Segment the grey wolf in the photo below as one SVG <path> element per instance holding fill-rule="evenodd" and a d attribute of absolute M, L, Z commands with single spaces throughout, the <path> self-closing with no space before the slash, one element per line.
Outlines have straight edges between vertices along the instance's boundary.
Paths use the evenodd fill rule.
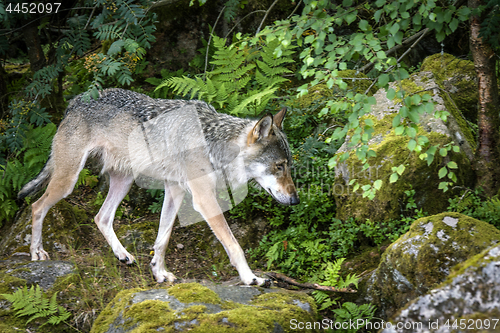
<path fill-rule="evenodd" d="M 80 94 L 70 102 L 64 117 L 53 139 L 51 154 L 45 166 L 37 177 L 26 184 L 19 193 L 19 198 L 31 195 L 46 186 L 46 191 L 32 206 L 31 260 L 48 260 L 50 255 L 42 247 L 42 227 L 44 218 L 51 207 L 71 193 L 87 158 L 92 155 L 100 159 L 103 173 L 108 173 L 110 186 L 106 199 L 95 218 L 95 222 L 118 259 L 127 264 L 133 264 L 136 260 L 121 244 L 112 228 L 116 210 L 136 178 L 141 177 L 162 182 L 165 192 L 158 233 L 154 246 L 154 255 L 150 265 L 157 282 L 173 281 L 177 278 L 166 269 L 164 255 L 171 233 L 173 224 L 185 193 L 189 192 L 192 197 L 193 207 L 206 221 L 224 247 L 232 264 L 237 270 L 243 283 L 250 285 L 260 285 L 269 282 L 254 275 L 247 263 L 243 251 L 229 228 L 216 197 L 217 184 L 223 178 L 234 184 L 245 185 L 252 178 L 282 205 L 294 205 L 300 203 L 291 175 L 291 155 L 287 139 L 282 129 L 286 108 L 273 116 L 269 114 L 258 120 L 242 119 L 218 112 L 207 103 L 195 100 L 175 100 L 153 99 L 143 94 L 121 89 L 107 89 L 100 92 L 98 100 L 86 99 Z"/>

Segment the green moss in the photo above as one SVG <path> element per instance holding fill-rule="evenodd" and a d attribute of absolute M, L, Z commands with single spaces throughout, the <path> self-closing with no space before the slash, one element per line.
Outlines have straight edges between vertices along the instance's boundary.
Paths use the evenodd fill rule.
<path fill-rule="evenodd" d="M 133 295 L 139 291 L 143 291 L 145 289 L 138 288 L 134 288 L 119 292 L 115 297 L 106 307 L 100 314 L 94 323 L 90 332 L 93 333 L 107 332 L 111 324 L 120 316 L 122 311 L 130 306 Z"/>
<path fill-rule="evenodd" d="M 197 283 L 183 283 L 167 288 L 169 294 L 174 296 L 180 301 L 186 303 L 191 303 L 195 302 L 204 303 L 217 304 L 221 304 L 221 301 L 218 295 L 213 291 L 208 288 Z"/>
<path fill-rule="evenodd" d="M 132 305 L 132 298 L 139 289 L 119 293 L 100 315 L 94 324 L 91 332 L 105 332 L 109 329 L 111 324 L 123 326 L 135 333 L 154 332 L 158 331 L 171 332 L 179 330 L 188 330 L 194 333 L 245 332 L 249 333 L 271 331 L 275 328 L 277 322 L 286 332 L 290 332 L 290 320 L 295 319 L 302 321 L 315 321 L 316 308 L 311 298 L 305 294 L 284 291 L 262 294 L 254 298 L 249 306 L 232 302 L 224 302 L 222 311 L 214 313 L 207 312 L 207 306 L 200 304 L 188 306 L 193 302 L 208 301 L 214 304 L 221 304 L 220 299 L 213 291 L 196 283 L 189 283 L 167 288 L 168 292 L 177 298 L 183 298 L 187 307 L 177 311 L 172 310 L 168 302 L 157 300 L 146 300 Z M 297 306 L 296 301 L 310 304 L 313 315 Z M 193 299 L 193 290 L 196 290 L 196 295 Z"/>
<path fill-rule="evenodd" d="M 343 220 L 353 217 L 363 220 L 368 218 L 374 221 L 381 221 L 399 218 L 407 198 L 405 191 L 410 189 L 410 185 L 417 190 L 415 197 L 417 204 L 427 212 L 433 214 L 444 211 L 448 204 L 447 197 L 452 195 L 451 190 L 444 195 L 437 185 L 441 181 L 438 176 L 438 170 L 443 166 L 444 160 L 438 153 L 435 157 L 435 161 L 429 166 L 414 153 L 412 155 L 406 147 L 410 139 L 407 137 L 397 136 L 392 127 L 392 121 L 395 115 L 391 114 L 377 121 L 373 116 L 366 116 L 374 120 L 374 131 L 370 148 L 376 152 L 377 156 L 369 159 L 371 168 L 364 170 L 361 162 L 355 155 L 355 148 L 349 152 L 350 156 L 345 165 L 349 174 L 349 179 L 357 179 L 361 186 L 368 184 L 372 185 L 375 180 L 380 179 L 384 182 L 373 200 L 362 197 L 361 193 L 352 194 L 352 187 L 348 186 L 341 177 L 337 177 L 336 186 L 341 185 L 343 189 L 342 193 L 335 191 L 335 198 L 337 205 L 337 218 Z M 456 171 L 458 180 L 457 185 L 462 185 L 465 179 L 469 179 L 467 175 L 471 172 L 465 153 L 461 152 L 452 155 L 452 159 L 461 167 Z M 442 145 L 447 143 L 451 140 L 445 135 L 434 132 L 428 133 L 418 124 L 417 135 L 424 135 L 428 137 L 431 145 Z M 389 183 L 389 177 L 393 172 L 391 167 L 396 167 L 403 163 L 407 168 L 396 183 Z"/>
<path fill-rule="evenodd" d="M 482 266 L 487 262 L 500 259 L 496 257 L 485 259 L 486 254 L 489 252 L 490 248 L 484 250 L 480 253 L 473 256 L 467 260 L 458 264 L 454 266 L 452 270 L 445 280 L 441 285 L 443 286 L 452 282 L 454 278 L 465 273 L 468 269 L 472 268 L 476 268 Z M 495 228 L 496 232 L 499 230 Z"/>
<path fill-rule="evenodd" d="M 4 272 L 0 272 L 0 294 L 10 294 L 14 292 L 17 288 L 26 286 L 26 280 L 24 279 L 18 278 L 9 274 L 7 274 Z"/>
<path fill-rule="evenodd" d="M 448 275 L 443 269 L 447 267 L 451 269 L 455 262 L 462 262 L 482 251 L 500 240 L 500 231 L 490 224 L 469 217 L 459 213 L 447 212 L 419 219 L 412 224 L 410 231 L 389 247 L 382 257 L 382 262 L 392 262 L 398 264 L 398 269 L 415 287 L 424 285 L 428 288 L 442 281 Z M 443 222 L 444 217 L 450 217 L 458 219 L 457 227 L 453 227 Z M 407 251 L 404 245 L 409 242 L 418 247 L 418 253 Z M 425 226 L 432 222 L 432 232 L 427 232 Z M 425 240 L 421 241 L 424 234 L 426 235 Z M 454 261 L 450 262 L 451 257 Z"/>
<path fill-rule="evenodd" d="M 421 71 L 429 71 L 433 73 L 440 88 L 448 93 L 443 95 L 449 96 L 453 102 L 453 107 L 459 115 L 463 114 L 468 121 L 476 124 L 477 118 L 477 111 L 478 93 L 477 86 L 475 82 L 476 74 L 473 61 L 458 59 L 451 55 L 446 53 L 442 54 L 436 54 L 428 57 L 422 62 Z"/>
<path fill-rule="evenodd" d="M 187 320 L 186 316 L 178 317 L 170 308 L 167 302 L 156 300 L 147 300 L 133 305 L 124 312 L 123 316 L 128 327 L 138 326 L 131 332 L 140 333 L 157 330 L 158 328 L 168 326 L 175 320 Z"/>

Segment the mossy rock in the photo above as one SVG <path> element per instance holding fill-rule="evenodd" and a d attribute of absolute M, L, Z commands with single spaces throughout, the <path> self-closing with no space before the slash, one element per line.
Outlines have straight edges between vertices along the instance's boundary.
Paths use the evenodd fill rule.
<path fill-rule="evenodd" d="M 387 100 L 385 89 L 380 89 L 374 96 L 377 102 L 372 108 L 371 112 L 360 119 L 361 125 L 365 119 L 371 119 L 374 124 L 372 137 L 368 144 L 377 156 L 367 159 L 371 167 L 366 169 L 356 155 L 355 147 L 349 146 L 348 139 L 340 148 L 336 154 L 350 153 L 348 159 L 335 168 L 336 179 L 333 190 L 337 206 L 337 218 L 345 220 L 353 216 L 361 221 L 367 220 L 380 221 L 399 218 L 404 212 L 408 198 L 405 192 L 413 188 L 416 192 L 414 198 L 418 208 L 433 215 L 447 209 L 448 198 L 456 194 L 453 190 L 443 193 L 437 186 L 443 179 L 439 178 L 438 171 L 451 160 L 457 163 L 458 168 L 455 172 L 458 186 L 469 186 L 472 179 L 474 179 L 470 161 L 473 156 L 470 141 L 452 114 L 446 123 L 430 114 L 423 115 L 416 127 L 418 136 L 425 135 L 429 140 L 429 144 L 444 146 L 452 141 L 460 145 L 460 153 L 449 152 L 446 158 L 437 153 L 432 164 L 428 166 L 427 161 L 420 159 L 418 153 L 411 153 L 407 148 L 410 137 L 396 135 L 392 123 L 395 116 L 401 105 L 398 101 Z M 403 87 L 410 92 L 427 90 L 432 96 L 436 105 L 436 110 L 446 110 L 446 105 L 430 73 L 423 73 L 402 81 Z M 384 183 L 373 200 L 362 196 L 361 191 L 352 193 L 351 179 L 356 179 L 360 185 L 372 185 L 378 178 Z M 394 172 L 391 167 L 397 167 L 401 164 L 405 165 L 405 170 L 396 183 L 390 183 L 390 177 Z M 347 135 L 353 135 L 351 130 Z M 428 87 L 433 85 L 434 89 Z"/>
<path fill-rule="evenodd" d="M 411 300 L 425 293 L 445 280 L 453 267 L 458 264 L 465 261 L 489 247 L 500 242 L 500 231 L 490 224 L 469 217 L 461 214 L 449 212 L 422 218 L 414 222 L 409 231 L 388 247 L 384 253 L 378 267 L 369 280 L 366 299 L 377 305 L 379 315 L 383 318 L 388 318 Z"/>
<path fill-rule="evenodd" d="M 456 320 L 459 327 L 462 322 L 472 331 L 483 332 L 498 332 L 500 323 L 497 321 L 500 316 L 500 245 L 494 245 L 466 261 L 454 267 L 446 281 L 426 295 L 417 298 L 408 304 L 391 319 L 391 323 L 401 322 L 408 323 L 408 327 L 422 323 L 435 323 L 431 330 L 437 332 L 437 323 L 439 323 L 439 329 L 443 330 L 448 321 L 449 325 L 447 331 L 452 331 L 452 325 Z M 416 332 L 416 330 L 398 330 L 398 332 L 411 333 Z M 394 332 L 385 329 L 383 333 Z"/>
<path fill-rule="evenodd" d="M 435 54 L 424 59 L 420 69 L 422 71 L 429 71 L 433 73 L 440 87 L 446 91 L 449 95 L 458 109 L 469 122 L 477 123 L 477 108 L 478 98 L 477 79 L 473 61 L 460 59 L 446 53 L 442 54 Z"/>
<path fill-rule="evenodd" d="M 258 288 L 213 285 L 209 284 L 205 286 L 198 283 L 188 283 L 160 289 L 133 289 L 120 292 L 114 299 L 101 313 L 92 327 L 91 333 L 110 332 L 147 332 L 151 331 L 180 332 L 186 331 L 193 332 L 290 332 L 290 320 L 294 319 L 304 322 L 310 322 L 315 321 L 317 313 L 314 301 L 306 294 L 275 289 L 265 290 Z M 303 332 L 312 332 L 310 329 Z"/>
<path fill-rule="evenodd" d="M 42 235 L 44 249 L 51 255 L 55 255 L 58 253 L 66 253 L 70 250 L 68 246 L 76 247 L 80 243 L 85 232 L 82 232 L 83 225 L 91 223 L 91 220 L 83 209 L 73 205 L 64 200 L 60 200 L 54 207 L 50 209 L 44 220 Z M 2 227 L 5 233 L 0 243 L 0 255 L 5 256 L 16 254 L 29 254 L 29 249 L 31 241 L 31 206 L 26 206 L 17 216 L 12 225 Z"/>
<path fill-rule="evenodd" d="M 45 294 L 49 299 L 53 292 L 52 288 L 66 278 L 74 275 L 74 265 L 70 263 L 61 261 L 28 261 L 23 257 L 0 261 L 0 294 L 12 294 L 19 288 L 26 286 L 39 285 L 44 291 L 51 290 Z M 29 316 L 17 317 L 16 312 L 11 308 L 11 303 L 0 296 L 0 332 L 4 333 L 17 332 L 32 332 L 47 333 L 68 332 L 68 326 L 64 323 L 57 325 L 42 325 L 47 322 L 47 318 L 39 318 L 27 323 Z M 63 290 L 69 286 L 65 283 Z"/>

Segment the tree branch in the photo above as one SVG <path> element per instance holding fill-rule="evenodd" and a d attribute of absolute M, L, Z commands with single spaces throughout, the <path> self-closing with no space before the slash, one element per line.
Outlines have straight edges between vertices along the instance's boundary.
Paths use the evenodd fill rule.
<path fill-rule="evenodd" d="M 264 17 L 261 22 L 258 28 L 257 27 L 256 36 L 259 33 L 261 28 L 269 13 L 274 6 L 277 2 L 279 0 L 275 0 L 271 5 L 266 12 L 266 15 L 265 13 Z"/>
<path fill-rule="evenodd" d="M 147 11 L 148 11 L 154 8 L 168 5 L 172 4 L 181 0 L 160 0 L 151 4 L 151 5 Z"/>
<path fill-rule="evenodd" d="M 349 288 L 339 288 L 309 283 L 301 283 L 291 278 L 279 273 L 271 272 L 264 273 L 274 279 L 283 281 L 291 285 L 294 285 L 303 288 L 319 290 L 323 291 L 327 291 L 345 293 L 356 293 L 357 291 L 353 289 Z"/>
<path fill-rule="evenodd" d="M 387 56 L 395 52 L 404 47 L 408 44 L 412 42 L 417 39 L 416 43 L 415 43 L 408 49 L 410 50 L 415 46 L 416 46 L 421 39 L 429 32 L 429 28 L 426 28 L 411 36 L 404 40 L 402 44 L 401 45 L 397 45 L 386 51 L 386 56 Z M 371 62 L 362 67 L 359 71 L 361 72 L 365 72 L 370 69 L 372 68 L 375 63 L 376 62 Z M 407 53 L 406 51 L 404 55 L 408 54 Z"/>

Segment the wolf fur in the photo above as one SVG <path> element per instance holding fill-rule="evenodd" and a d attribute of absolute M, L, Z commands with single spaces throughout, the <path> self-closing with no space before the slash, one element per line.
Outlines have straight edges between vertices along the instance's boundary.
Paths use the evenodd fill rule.
<path fill-rule="evenodd" d="M 32 206 L 32 225 L 31 254 L 32 260 L 48 260 L 50 255 L 42 247 L 42 226 L 44 218 L 51 207 L 71 193 L 87 158 L 91 155 L 97 156 L 102 162 L 102 172 L 109 174 L 110 186 L 107 197 L 94 220 L 118 259 L 127 264 L 133 264 L 135 259 L 122 245 L 113 230 L 113 222 L 116 210 L 136 178 L 143 177 L 162 182 L 165 192 L 158 233 L 154 246 L 154 256 L 150 264 L 155 278 L 158 282 L 175 281 L 175 276 L 166 270 L 164 256 L 174 221 L 186 191 L 192 195 L 193 207 L 207 222 L 225 249 L 232 264 L 237 270 L 243 283 L 262 285 L 266 280 L 255 276 L 248 266 L 243 252 L 228 226 L 216 198 L 217 183 L 223 178 L 231 180 L 232 184 L 245 185 L 250 179 L 254 179 L 281 204 L 292 205 L 299 202 L 290 171 L 292 161 L 288 143 L 281 125 L 287 109 L 282 110 L 274 116 L 268 114 L 259 120 L 249 120 L 218 113 L 207 103 L 195 100 L 173 100 L 153 99 L 145 95 L 121 89 L 107 89 L 101 92 L 97 100 L 86 101 L 81 94 L 72 100 L 53 140 L 50 158 L 38 176 L 25 185 L 19 193 L 19 198 L 31 195 L 46 186 L 46 191 Z"/>

